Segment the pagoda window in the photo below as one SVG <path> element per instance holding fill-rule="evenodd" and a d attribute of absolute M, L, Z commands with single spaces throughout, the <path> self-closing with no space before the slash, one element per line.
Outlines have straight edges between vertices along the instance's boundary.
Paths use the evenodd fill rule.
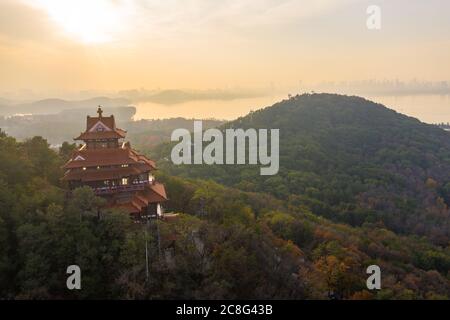
<path fill-rule="evenodd" d="M 104 180 L 103 183 L 104 181 L 104 185 L 109 186 L 110 182 L 109 180 Z"/>
<path fill-rule="evenodd" d="M 128 185 L 128 178 L 122 178 L 122 185 Z"/>
<path fill-rule="evenodd" d="M 82 168 L 83 172 L 84 171 L 88 169 L 85 167 Z"/>
<path fill-rule="evenodd" d="M 130 165 L 126 164 L 122 164 L 121 166 L 122 168 L 126 168 Z"/>

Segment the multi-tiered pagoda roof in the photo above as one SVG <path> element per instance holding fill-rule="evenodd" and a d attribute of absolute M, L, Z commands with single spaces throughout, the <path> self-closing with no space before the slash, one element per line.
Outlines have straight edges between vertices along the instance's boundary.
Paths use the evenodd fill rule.
<path fill-rule="evenodd" d="M 82 186 L 90 186 L 96 194 L 105 198 L 109 207 L 121 208 L 137 218 L 150 216 L 155 217 L 162 215 L 162 203 L 167 200 L 164 185 L 156 182 L 152 174 L 156 167 L 154 162 L 131 148 L 130 144 L 122 141 L 126 136 L 126 131 L 116 127 L 114 116 L 104 117 L 101 107 L 98 107 L 98 117 L 87 117 L 86 128 L 75 140 L 81 140 L 85 143 L 73 153 L 69 161 L 64 165 L 65 173 L 63 180 L 68 182 L 70 189 Z"/>

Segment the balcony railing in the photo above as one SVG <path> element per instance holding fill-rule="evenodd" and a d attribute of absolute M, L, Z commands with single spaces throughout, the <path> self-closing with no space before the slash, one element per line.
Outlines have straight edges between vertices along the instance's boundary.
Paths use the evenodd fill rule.
<path fill-rule="evenodd" d="M 130 191 L 128 192 L 144 190 L 145 186 L 151 184 L 153 184 L 153 181 L 139 181 L 139 182 L 131 184 L 125 185 L 109 186 L 93 188 L 95 193 L 98 195 L 113 194 L 111 193 L 121 192 L 125 192 Z"/>

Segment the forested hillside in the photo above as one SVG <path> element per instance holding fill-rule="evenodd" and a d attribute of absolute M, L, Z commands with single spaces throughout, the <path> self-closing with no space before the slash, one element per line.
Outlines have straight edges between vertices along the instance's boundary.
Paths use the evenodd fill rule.
<path fill-rule="evenodd" d="M 177 220 L 153 222 L 149 225 L 133 223 L 123 212 L 102 209 L 103 201 L 86 188 L 77 189 L 69 198 L 60 180 L 62 164 L 73 146 L 65 143 L 59 153 L 49 149 L 47 142 L 39 136 L 21 143 L 2 133 L 0 138 L 0 298 L 68 299 L 72 298 L 171 299 L 261 298 L 276 299 L 445 299 L 450 297 L 450 257 L 447 202 L 450 197 L 448 183 L 449 135 L 443 130 L 423 124 L 360 98 L 329 95 L 303 95 L 251 114 L 226 125 L 236 127 L 279 128 L 281 148 L 280 174 L 270 177 L 259 177 L 259 167 L 239 166 L 172 166 L 163 160 L 170 145 L 162 145 L 158 151 L 161 158 L 158 179 L 165 183 L 169 199 L 165 210 L 180 213 Z M 69 291 L 66 287 L 66 267 L 74 263 L 82 268 L 82 291 Z M 382 290 L 369 291 L 366 287 L 366 267 L 373 264 L 380 265 L 382 272 Z M 147 242 L 150 254 L 148 279 L 146 275 L 145 247 Z"/>
<path fill-rule="evenodd" d="M 325 287 L 305 286 L 305 281 L 297 276 L 300 269 L 308 270 L 313 267 L 303 260 L 301 251 L 290 242 L 282 239 L 254 224 L 255 218 L 252 207 L 244 201 L 240 192 L 230 193 L 227 204 L 221 203 L 221 199 L 208 199 L 204 209 L 211 213 L 196 217 L 188 213 L 195 213 L 198 199 L 195 194 L 201 194 L 203 182 L 192 183 L 167 177 L 168 192 L 173 195 L 172 208 L 187 211 L 172 222 L 154 221 L 149 224 L 135 224 L 126 213 L 102 209 L 103 200 L 96 197 L 89 188 L 76 189 L 69 197 L 59 179 L 62 175 L 60 168 L 72 146 L 65 143 L 58 154 L 50 149 L 44 139 L 37 137 L 20 143 L 2 133 L 0 139 L 0 299 L 33 299 L 114 298 L 119 299 L 230 298 L 304 298 L 316 296 L 322 298 Z M 80 265 L 82 272 L 82 290 L 72 292 L 66 288 L 67 267 L 73 264 Z M 149 250 L 149 272 L 146 276 L 146 242 Z M 264 197 L 255 201 L 255 206 L 264 206 Z"/>
<path fill-rule="evenodd" d="M 189 177 L 209 179 L 247 191 L 269 193 L 291 206 L 305 206 L 317 215 L 353 226 L 368 224 L 380 225 L 396 233 L 423 236 L 433 243 L 445 247 L 449 244 L 450 224 L 450 133 L 361 98 L 326 94 L 304 94 L 278 103 L 271 107 L 254 112 L 227 124 L 221 128 L 280 128 L 280 172 L 274 176 L 260 176 L 258 166 L 229 166 L 225 165 L 207 166 L 173 166 L 168 160 L 160 163 L 171 174 Z M 168 158 L 171 145 L 162 145 L 157 152 L 161 159 Z"/>

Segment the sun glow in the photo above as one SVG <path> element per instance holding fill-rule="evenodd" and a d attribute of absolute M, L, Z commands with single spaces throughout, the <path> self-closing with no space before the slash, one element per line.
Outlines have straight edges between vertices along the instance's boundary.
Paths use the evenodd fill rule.
<path fill-rule="evenodd" d="M 94 44 L 99 43 L 112 42 L 123 31 L 124 27 L 127 23 L 125 16 L 128 11 L 125 3 L 119 1 L 115 2 L 106 0 L 34 0 L 29 2 L 33 6 L 40 8 L 46 11 L 50 18 L 62 27 L 64 33 L 73 37 L 81 42 Z"/>

